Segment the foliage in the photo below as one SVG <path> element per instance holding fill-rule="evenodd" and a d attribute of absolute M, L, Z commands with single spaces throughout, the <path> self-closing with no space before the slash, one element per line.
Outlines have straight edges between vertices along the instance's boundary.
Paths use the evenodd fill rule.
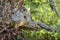
<path fill-rule="evenodd" d="M 56 16 L 55 12 L 52 11 L 49 4 L 49 0 L 25 0 L 25 6 L 28 8 L 32 8 L 30 10 L 32 17 L 32 19 L 37 21 L 42 22 L 48 25 L 49 25 L 54 28 L 57 28 L 57 32 L 55 33 L 47 31 L 43 29 L 39 31 L 35 32 L 34 31 L 30 32 L 32 31 L 27 31 L 23 30 L 24 34 L 25 32 L 26 40 L 60 40 L 60 31 L 59 33 L 60 29 L 59 30 L 60 26 L 59 23 L 60 25 L 60 17 L 59 13 L 60 9 L 60 4 L 59 6 L 60 2 L 59 0 L 54 0 L 55 4 L 56 2 L 56 6 L 58 13 L 59 17 Z"/>

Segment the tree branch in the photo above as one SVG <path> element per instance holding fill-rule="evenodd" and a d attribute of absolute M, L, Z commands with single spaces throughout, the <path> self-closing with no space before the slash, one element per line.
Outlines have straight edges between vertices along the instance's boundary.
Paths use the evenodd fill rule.
<path fill-rule="evenodd" d="M 53 0 L 49 0 L 50 6 L 53 12 L 54 11 L 55 12 L 58 17 L 58 13 L 55 6 L 55 2 Z"/>

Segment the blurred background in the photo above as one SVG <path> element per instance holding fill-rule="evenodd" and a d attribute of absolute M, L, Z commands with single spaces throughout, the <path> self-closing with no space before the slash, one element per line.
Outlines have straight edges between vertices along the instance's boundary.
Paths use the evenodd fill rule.
<path fill-rule="evenodd" d="M 30 12 L 33 20 L 44 23 L 52 27 L 52 28 L 56 28 L 57 32 L 56 33 L 48 31 L 49 30 L 42 29 L 38 31 L 34 32 L 34 31 L 23 30 L 23 31 L 25 35 L 26 40 L 60 40 L 60 0 L 52 0 L 55 2 L 55 6 L 58 13 L 58 16 L 56 16 L 57 14 L 53 11 L 52 11 L 50 6 L 49 3 L 50 5 L 49 0 L 25 0 L 24 2 L 26 7 L 29 8 L 30 8 Z"/>

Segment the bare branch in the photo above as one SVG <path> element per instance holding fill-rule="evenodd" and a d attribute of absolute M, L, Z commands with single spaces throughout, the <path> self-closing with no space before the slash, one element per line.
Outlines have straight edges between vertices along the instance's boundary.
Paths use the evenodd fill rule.
<path fill-rule="evenodd" d="M 53 12 L 54 11 L 55 12 L 58 17 L 58 13 L 55 6 L 55 2 L 53 0 L 49 0 L 50 6 Z"/>

